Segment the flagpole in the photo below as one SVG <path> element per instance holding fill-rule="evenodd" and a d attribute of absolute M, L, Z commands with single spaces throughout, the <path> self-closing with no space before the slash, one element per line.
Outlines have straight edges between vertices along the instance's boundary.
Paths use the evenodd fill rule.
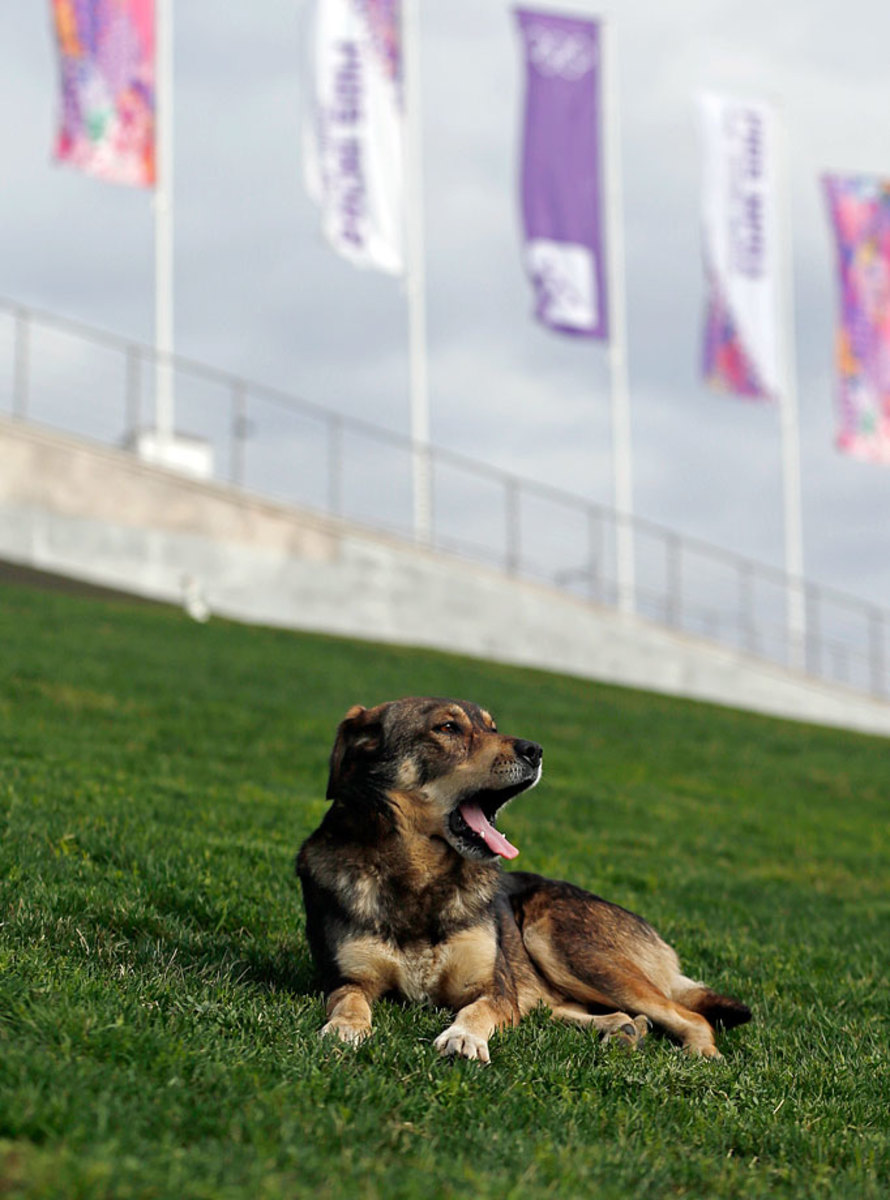
<path fill-rule="evenodd" d="M 422 145 L 419 0 L 403 0 L 402 25 L 404 62 L 406 283 L 409 336 L 410 428 L 412 447 L 413 507 L 414 534 L 418 542 L 430 542 L 432 530 L 431 466 L 429 454 L 430 431 L 427 362 Z"/>
<path fill-rule="evenodd" d="M 156 175 L 154 199 L 155 237 L 155 426 L 160 458 L 163 463 L 175 430 L 172 357 L 174 340 L 173 209 L 173 0 L 155 0 L 156 132 Z"/>
<path fill-rule="evenodd" d="M 612 19 L 602 19 L 603 47 L 605 162 L 605 187 L 607 222 L 609 350 L 613 450 L 614 506 L 616 514 L 616 564 L 618 609 L 624 615 L 633 615 L 635 608 L 635 568 L 631 424 L 627 353 L 625 266 L 616 25 Z"/>
<path fill-rule="evenodd" d="M 796 670 L 806 670 L 806 613 L 803 588 L 804 566 L 800 464 L 800 441 L 797 385 L 795 325 L 790 174 L 788 167 L 788 145 L 783 113 L 776 107 L 776 126 L 779 151 L 776 157 L 780 183 L 781 229 L 780 264 L 783 294 L 780 326 L 782 339 L 783 393 L 780 399 L 780 412 L 783 476 L 785 572 L 786 576 L 786 611 L 789 667 Z"/>

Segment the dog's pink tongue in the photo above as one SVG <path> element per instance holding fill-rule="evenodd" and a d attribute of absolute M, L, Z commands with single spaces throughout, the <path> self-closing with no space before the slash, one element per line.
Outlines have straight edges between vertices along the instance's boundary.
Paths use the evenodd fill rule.
<path fill-rule="evenodd" d="M 488 820 L 478 804 L 466 802 L 460 806 L 459 811 L 469 827 L 482 838 L 490 850 L 494 853 L 508 859 L 512 859 L 518 856 L 519 852 Z"/>

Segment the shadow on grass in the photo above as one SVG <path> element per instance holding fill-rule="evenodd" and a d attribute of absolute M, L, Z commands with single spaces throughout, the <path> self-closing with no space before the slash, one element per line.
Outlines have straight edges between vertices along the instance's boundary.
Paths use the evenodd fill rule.
<path fill-rule="evenodd" d="M 300 944 L 294 947 L 282 947 L 271 954 L 263 952 L 251 952 L 240 961 L 245 968 L 238 981 L 246 981 L 259 988 L 275 992 L 284 992 L 296 996 L 314 996 L 321 988 L 308 948 Z"/>
<path fill-rule="evenodd" d="M 194 907 L 185 915 L 180 902 L 166 903 L 163 895 L 154 895 L 150 911 L 93 913 L 92 930 L 86 934 L 107 965 L 125 964 L 147 981 L 152 977 L 159 982 L 197 982 L 211 988 L 248 987 L 300 997 L 314 996 L 319 988 L 309 949 L 296 919 L 293 937 L 275 942 L 263 937 L 262 931 L 243 926 L 233 929 L 220 928 L 218 916 Z M 79 940 L 87 923 L 80 919 L 76 935 Z"/>

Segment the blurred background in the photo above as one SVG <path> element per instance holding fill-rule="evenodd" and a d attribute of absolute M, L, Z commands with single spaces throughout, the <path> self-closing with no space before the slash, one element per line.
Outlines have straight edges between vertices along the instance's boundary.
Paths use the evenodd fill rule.
<path fill-rule="evenodd" d="M 772 101 L 786 129 L 795 292 L 804 556 L 806 578 L 861 598 L 870 608 L 830 618 L 838 643 L 856 625 L 853 657 L 821 652 L 817 672 L 883 692 L 886 631 L 875 632 L 874 607 L 887 603 L 890 556 L 887 469 L 843 457 L 835 449 L 833 345 L 837 303 L 833 246 L 819 180 L 821 172 L 890 173 L 888 45 L 890 9 L 862 0 L 838 7 L 823 0 L 791 0 L 778 9 L 764 0 L 628 0 L 574 13 L 614 18 L 617 34 L 635 513 L 659 526 L 648 558 L 644 525 L 637 541 L 640 612 L 675 625 L 670 574 L 696 592 L 684 615 L 688 631 L 717 637 L 730 605 L 731 646 L 762 650 L 773 636 L 781 660 L 783 521 L 778 410 L 709 392 L 700 380 L 703 286 L 699 206 L 701 164 L 694 98 L 704 88 Z M 411 535 L 410 468 L 403 444 L 341 426 L 332 434 L 326 411 L 369 422 L 404 438 L 410 434 L 406 293 L 401 279 L 354 268 L 326 245 L 301 180 L 301 121 L 307 57 L 306 5 L 295 0 L 256 0 L 246 7 L 191 0 L 175 6 L 175 351 L 223 374 L 176 371 L 176 428 L 211 440 L 220 476 L 266 494 Z M 438 546 L 514 569 L 606 604 L 614 603 L 613 534 L 590 531 L 614 497 L 607 353 L 600 344 L 561 337 L 535 323 L 523 265 L 518 187 L 524 68 L 512 8 L 499 0 L 454 0 L 419 5 L 430 438 L 432 445 L 579 499 L 528 489 L 518 503 L 504 480 L 441 454 L 433 483 Z M 141 345 L 154 338 L 154 233 L 151 192 L 106 184 L 51 161 L 59 98 L 50 4 L 9 0 L 0 9 L 0 162 L 0 292 L 10 301 L 89 324 Z M 31 331 L 28 418 L 114 443 L 151 414 L 151 364 L 121 365 L 120 352 L 50 327 Z M 678 565 L 662 527 L 763 564 L 763 627 L 756 647 L 740 611 L 740 570 L 691 553 Z M 0 311 L 0 411 L 14 410 L 16 317 Z M 321 416 L 250 387 L 247 405 L 229 376 L 277 389 L 321 409 Z M 331 477 L 332 438 L 345 466 Z M 232 445 L 233 420 L 247 440 Z"/>

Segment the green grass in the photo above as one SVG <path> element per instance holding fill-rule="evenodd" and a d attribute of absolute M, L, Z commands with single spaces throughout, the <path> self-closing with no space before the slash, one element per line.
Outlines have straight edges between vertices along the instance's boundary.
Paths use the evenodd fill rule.
<path fill-rule="evenodd" d="M 7 587 L 0 594 L 0 923 L 0 1196 L 180 1198 L 475 1197 L 885 1197 L 890 1191 L 888 952 L 890 948 L 890 757 L 887 743 L 554 676 L 428 653 L 211 622 L 201 628 L 174 611 Z M 381 1003 L 372 1040 L 356 1052 L 317 1040 L 323 1009 L 312 978 L 292 857 L 322 814 L 327 755 L 336 723 L 349 704 L 425 692 L 471 698 L 493 709 L 502 728 L 545 744 L 545 780 L 511 807 L 504 828 L 523 852 L 517 866 L 571 879 L 646 915 L 676 945 L 688 970 L 751 1004 L 755 1023 L 720 1038 L 723 1062 L 692 1061 L 659 1037 L 633 1056 L 538 1015 L 492 1042 L 493 1066 L 440 1061 L 431 1044 L 448 1019 L 440 1012 Z"/>

